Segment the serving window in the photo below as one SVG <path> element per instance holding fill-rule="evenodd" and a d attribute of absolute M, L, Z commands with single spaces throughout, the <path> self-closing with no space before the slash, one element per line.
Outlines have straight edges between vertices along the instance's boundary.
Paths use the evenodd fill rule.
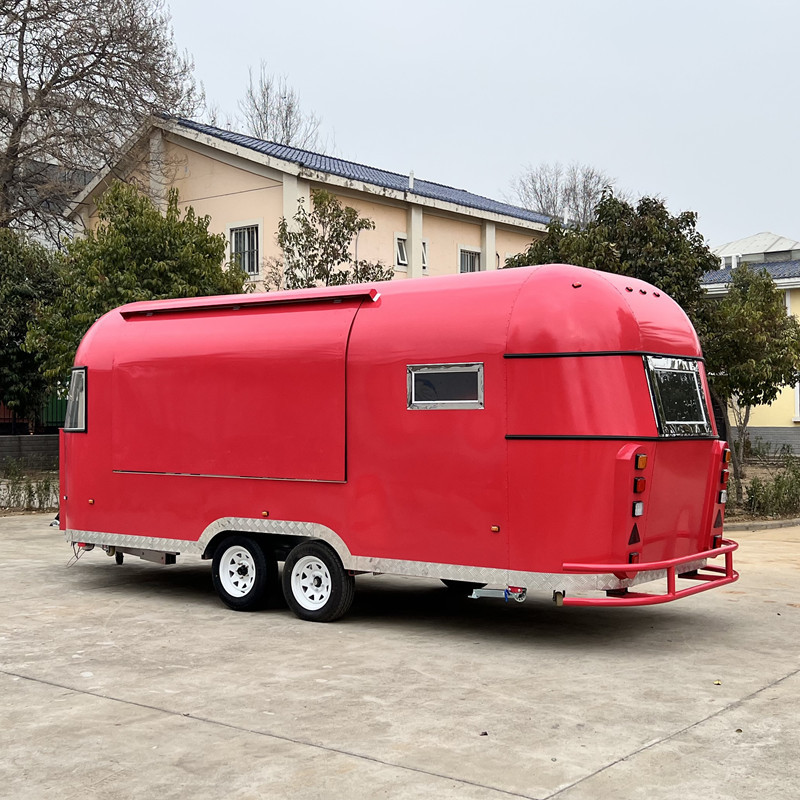
<path fill-rule="evenodd" d="M 464 363 L 462 364 L 440 364 L 408 365 L 407 370 L 407 408 L 412 409 L 484 409 L 484 386 L 483 363 Z"/>
<path fill-rule="evenodd" d="M 678 358 L 647 356 L 645 359 L 653 404 L 661 434 L 665 436 L 713 436 L 699 371 L 698 361 Z"/>

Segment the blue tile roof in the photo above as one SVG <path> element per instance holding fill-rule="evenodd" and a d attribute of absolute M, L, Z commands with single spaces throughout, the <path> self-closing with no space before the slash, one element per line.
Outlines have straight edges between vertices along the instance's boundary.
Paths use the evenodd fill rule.
<path fill-rule="evenodd" d="M 754 270 L 766 269 L 766 270 L 774 280 L 792 278 L 800 278 L 800 260 L 791 260 L 793 261 L 771 262 L 760 263 L 754 262 L 746 262 L 748 267 Z M 732 270 L 728 268 L 706 272 L 703 276 L 701 284 L 725 284 L 730 283 Z"/>
<path fill-rule="evenodd" d="M 306 168 L 335 175 L 350 180 L 360 181 L 381 187 L 433 199 L 461 205 L 483 211 L 501 214 L 545 225 L 551 221 L 549 216 L 451 187 L 415 178 L 413 191 L 408 189 L 408 176 L 305 150 L 259 139 L 177 117 L 174 122 L 184 127 L 263 154 L 297 164 Z"/>

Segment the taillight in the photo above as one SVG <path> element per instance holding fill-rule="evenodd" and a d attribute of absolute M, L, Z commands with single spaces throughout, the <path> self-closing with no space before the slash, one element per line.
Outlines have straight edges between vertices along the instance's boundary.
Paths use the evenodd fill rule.
<path fill-rule="evenodd" d="M 635 477 L 634 480 L 633 489 L 634 493 L 639 494 L 644 493 L 646 486 L 646 479 L 643 477 Z"/>
<path fill-rule="evenodd" d="M 727 488 L 729 481 L 730 475 L 730 471 L 727 469 L 722 470 L 720 482 L 723 488 Z"/>
<path fill-rule="evenodd" d="M 640 453 L 635 455 L 635 468 L 638 470 L 644 470 L 646 467 L 648 458 L 646 454 Z"/>
<path fill-rule="evenodd" d="M 730 449 L 727 448 L 722 451 L 722 460 L 725 465 L 731 462 L 732 454 Z"/>

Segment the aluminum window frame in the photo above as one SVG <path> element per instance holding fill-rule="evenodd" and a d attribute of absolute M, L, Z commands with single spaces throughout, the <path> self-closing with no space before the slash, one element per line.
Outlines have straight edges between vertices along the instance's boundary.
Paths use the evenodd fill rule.
<path fill-rule="evenodd" d="M 661 356 L 648 355 L 643 358 L 654 413 L 660 436 L 673 438 L 686 437 L 705 437 L 714 438 L 709 415 L 708 405 L 700 375 L 699 360 L 683 357 Z M 694 378 L 695 391 L 703 419 L 686 421 L 680 420 L 668 420 L 661 394 L 661 388 L 656 375 L 660 372 L 674 372 L 684 374 L 691 374 Z"/>
<path fill-rule="evenodd" d="M 68 433 L 86 433 L 88 429 L 87 421 L 88 377 L 87 366 L 72 368 L 68 391 L 66 412 L 63 430 Z M 77 417 L 77 424 L 70 425 L 72 415 Z M 75 382 L 78 375 L 82 376 L 79 385 Z M 73 407 L 77 409 L 75 414 L 71 414 Z"/>
<path fill-rule="evenodd" d="M 412 410 L 449 410 L 460 409 L 469 410 L 484 409 L 485 405 L 484 376 L 484 362 L 466 362 L 464 363 L 424 364 L 407 365 L 407 409 Z M 445 372 L 475 373 L 477 377 L 477 400 L 418 400 L 415 395 L 415 376 L 421 374 L 431 374 Z"/>

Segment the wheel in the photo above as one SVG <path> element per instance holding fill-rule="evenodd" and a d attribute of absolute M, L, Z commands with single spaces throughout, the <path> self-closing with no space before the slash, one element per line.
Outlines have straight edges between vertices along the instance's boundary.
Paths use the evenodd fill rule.
<path fill-rule="evenodd" d="M 249 537 L 241 535 L 234 535 L 223 540 L 215 550 L 212 567 L 212 578 L 214 587 L 223 603 L 234 610 L 248 611 L 260 608 L 265 604 L 270 586 L 277 585 L 277 564 L 274 558 L 267 555 L 257 541 Z"/>
<path fill-rule="evenodd" d="M 117 565 L 122 565 L 124 561 L 124 553 L 119 551 L 116 551 L 114 555 L 115 555 L 115 561 Z"/>
<path fill-rule="evenodd" d="M 442 579 L 442 582 L 449 590 L 455 594 L 466 596 L 470 595 L 475 589 L 483 588 L 486 584 L 484 583 L 480 583 L 446 579 Z"/>
<path fill-rule="evenodd" d="M 324 542 L 311 541 L 299 544 L 290 552 L 285 562 L 282 578 L 283 592 L 288 605 L 299 618 L 310 621 L 325 622 L 340 618 L 347 612 L 353 601 L 355 586 L 354 578 L 345 569 L 335 551 Z"/>

